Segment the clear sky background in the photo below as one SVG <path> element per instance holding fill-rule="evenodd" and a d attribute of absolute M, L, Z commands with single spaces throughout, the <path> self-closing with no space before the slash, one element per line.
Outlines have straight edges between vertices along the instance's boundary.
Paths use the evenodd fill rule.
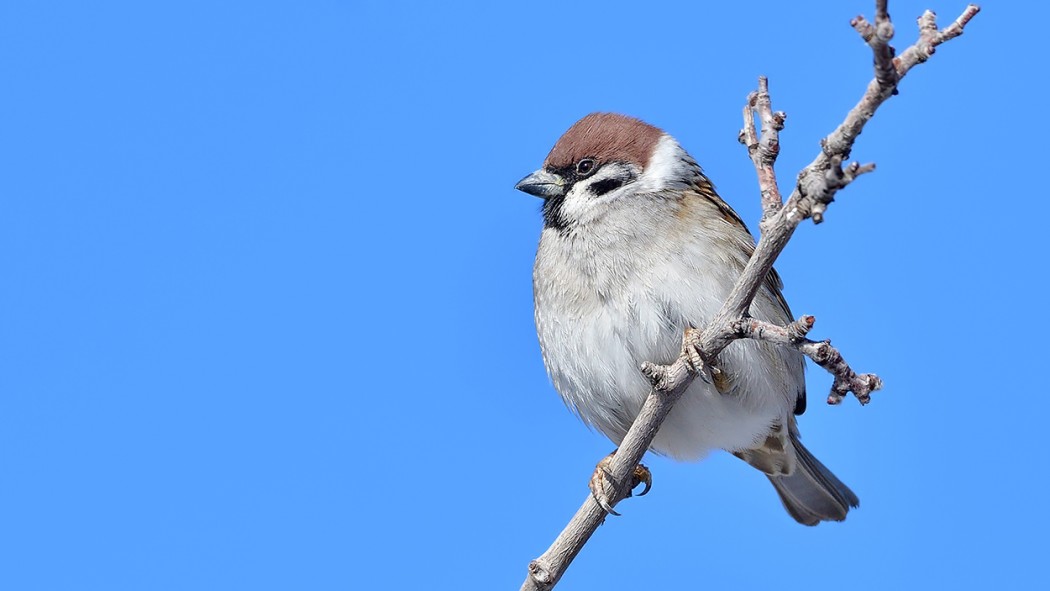
<path fill-rule="evenodd" d="M 592 468 L 613 446 L 567 412 L 545 377 L 532 322 L 531 265 L 541 225 L 538 199 L 512 190 L 575 119 L 598 109 L 636 115 L 671 132 L 701 162 L 724 196 L 753 227 L 759 213 L 754 171 L 737 139 L 742 106 L 758 75 L 769 75 L 775 107 L 789 113 L 778 168 L 785 191 L 871 79 L 870 52 L 847 23 L 856 13 L 872 14 L 873 2 L 411 4 L 400 2 L 179 2 L 7 2 L 0 12 L 0 588 L 13 590 L 274 589 L 517 589 L 529 561 L 544 550 L 583 500 Z M 800 422 L 807 445 L 860 495 L 862 506 L 844 523 L 804 528 L 790 520 L 763 476 L 723 453 L 693 465 L 650 458 L 656 484 L 648 497 L 626 501 L 584 550 L 561 583 L 564 589 L 741 589 L 1034 588 L 1043 582 L 1047 526 L 1046 230 L 1045 41 L 1032 28 L 1050 19 L 1046 4 L 989 2 L 967 31 L 911 74 L 858 142 L 854 156 L 879 168 L 840 194 L 822 226 L 803 225 L 777 265 L 795 312 L 817 315 L 814 337 L 832 338 L 858 370 L 878 372 L 887 384 L 868 407 L 822 405 L 830 377 L 810 367 L 811 408 Z M 915 39 L 914 19 L 929 6 L 947 23 L 965 7 L 961 0 L 893 1 L 900 50 Z"/>

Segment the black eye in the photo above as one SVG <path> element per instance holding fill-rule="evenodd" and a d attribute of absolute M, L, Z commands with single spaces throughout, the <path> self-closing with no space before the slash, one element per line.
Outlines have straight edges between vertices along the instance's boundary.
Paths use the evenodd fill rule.
<path fill-rule="evenodd" d="M 584 177 L 588 176 L 594 171 L 596 167 L 596 162 L 592 159 L 588 158 L 582 160 L 577 163 L 576 167 L 576 171 L 579 176 Z"/>

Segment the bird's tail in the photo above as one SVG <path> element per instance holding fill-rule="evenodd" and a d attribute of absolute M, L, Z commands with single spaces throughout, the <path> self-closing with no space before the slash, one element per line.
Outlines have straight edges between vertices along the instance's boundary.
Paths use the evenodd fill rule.
<path fill-rule="evenodd" d="M 773 430 L 762 444 L 754 448 L 733 452 L 738 457 L 766 474 L 776 490 L 789 514 L 798 522 L 807 525 L 815 525 L 822 521 L 843 521 L 849 509 L 860 506 L 857 496 L 803 446 L 798 437 L 798 432 L 793 416 L 787 420 L 787 429 L 781 424 L 774 424 Z"/>
<path fill-rule="evenodd" d="M 815 525 L 822 521 L 840 521 L 845 520 L 848 510 L 859 506 L 859 499 L 848 486 L 843 483 L 802 445 L 794 431 L 790 435 L 790 442 L 794 449 L 796 457 L 795 470 L 789 475 L 766 473 L 789 514 L 797 521 L 805 525 Z"/>

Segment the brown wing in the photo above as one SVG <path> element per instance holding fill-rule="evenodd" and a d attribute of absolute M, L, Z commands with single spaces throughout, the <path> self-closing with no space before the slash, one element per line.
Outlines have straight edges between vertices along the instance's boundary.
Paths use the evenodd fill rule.
<path fill-rule="evenodd" d="M 738 241 L 739 247 L 747 259 L 751 257 L 755 248 L 754 238 L 744 222 L 731 206 L 719 196 L 710 180 L 700 172 L 692 184 L 698 195 L 710 201 L 718 210 L 726 221 L 741 228 L 749 239 Z M 777 304 L 783 316 L 780 320 L 785 324 L 792 321 L 793 317 L 788 304 L 782 293 L 783 283 L 781 278 L 775 269 L 771 269 L 764 280 L 768 292 Z M 805 413 L 807 403 L 804 383 L 800 388 L 796 401 L 794 411 L 795 416 Z M 804 359 L 800 359 L 800 363 L 805 364 Z"/>

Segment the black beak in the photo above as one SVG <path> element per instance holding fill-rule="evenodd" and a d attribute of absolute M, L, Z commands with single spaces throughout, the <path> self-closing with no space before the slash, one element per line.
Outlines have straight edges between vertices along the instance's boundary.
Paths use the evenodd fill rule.
<path fill-rule="evenodd" d="M 566 192 L 566 186 L 564 178 L 556 174 L 541 169 L 525 177 L 515 185 L 515 189 L 522 191 L 531 195 L 545 199 L 556 197 L 564 196 Z"/>

